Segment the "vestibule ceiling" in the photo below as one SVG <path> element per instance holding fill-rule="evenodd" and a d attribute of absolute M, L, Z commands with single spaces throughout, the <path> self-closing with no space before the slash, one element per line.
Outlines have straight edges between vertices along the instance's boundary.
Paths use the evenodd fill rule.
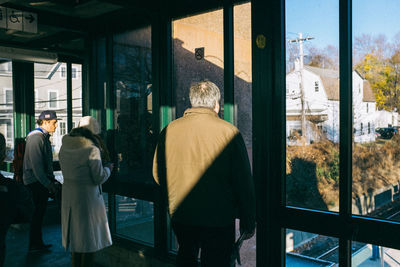
<path fill-rule="evenodd" d="M 168 14 L 172 16 L 179 16 L 186 13 L 197 12 L 196 10 L 211 8 L 222 5 L 223 0 L 204 0 L 200 2 L 192 0 L 173 0 L 169 1 L 161 0 L 0 0 L 0 7 L 37 14 L 37 31 L 34 33 L 20 30 L 8 29 L 0 26 L 0 46 L 6 46 L 42 50 L 80 56 L 85 52 L 85 37 L 98 34 L 109 32 L 128 30 L 135 26 L 149 25 L 151 20 L 151 16 L 158 18 L 158 12 L 161 10 L 168 10 Z"/>
<path fill-rule="evenodd" d="M 25 12 L 31 12 L 37 14 L 37 33 L 32 33 L 19 30 L 0 28 L 0 45 L 60 52 L 79 55 L 84 49 L 84 37 L 88 35 L 95 24 L 99 21 L 100 27 L 104 28 L 105 18 L 109 13 L 112 16 L 124 9 L 124 5 L 116 3 L 112 1 L 90 0 L 0 0 L 0 6 L 9 9 L 13 9 Z"/>

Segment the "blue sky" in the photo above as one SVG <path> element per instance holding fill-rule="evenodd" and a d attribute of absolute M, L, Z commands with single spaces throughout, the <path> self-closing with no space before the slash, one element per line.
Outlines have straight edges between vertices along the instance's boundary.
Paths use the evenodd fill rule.
<path fill-rule="evenodd" d="M 339 43 L 339 0 L 286 0 L 286 38 L 292 39 L 296 38 L 298 32 L 302 32 L 304 36 L 311 36 L 316 38 L 311 41 L 312 45 L 317 47 L 322 48 L 330 44 L 338 47 Z M 363 33 L 376 34 L 385 34 L 389 41 L 396 33 L 400 32 L 400 0 L 353 0 L 353 36 L 358 36 Z"/>

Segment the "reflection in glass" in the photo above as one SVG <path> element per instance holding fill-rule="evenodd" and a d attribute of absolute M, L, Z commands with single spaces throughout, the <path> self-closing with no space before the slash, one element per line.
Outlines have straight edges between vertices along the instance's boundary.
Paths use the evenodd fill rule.
<path fill-rule="evenodd" d="M 339 17 L 338 0 L 304 2 L 296 0 L 286 0 L 286 56 L 286 127 L 286 139 L 287 143 L 286 158 L 286 172 L 287 176 L 286 185 L 286 199 L 288 205 L 315 209 L 337 211 L 339 206 L 339 63 L 338 51 L 339 43 Z M 314 16 L 315 12 L 323 15 Z M 299 12 L 303 15 L 299 18 Z"/>
<path fill-rule="evenodd" d="M 305 266 L 325 266 L 329 267 L 338 266 L 339 255 L 339 240 L 336 238 L 305 232 L 290 229 L 286 229 L 286 267 Z"/>
<path fill-rule="evenodd" d="M 109 208 L 108 201 L 108 193 L 104 192 L 102 194 L 105 205 L 106 211 L 108 215 Z"/>
<path fill-rule="evenodd" d="M 395 267 L 400 266 L 400 251 L 393 249 L 370 244 L 366 244 L 357 242 L 352 242 L 352 267 Z"/>
<path fill-rule="evenodd" d="M 189 88 L 192 83 L 201 81 L 206 79 L 216 84 L 219 88 L 221 92 L 221 116 L 223 117 L 224 74 L 223 47 L 223 10 L 219 10 L 210 12 L 173 21 L 173 58 L 174 66 L 173 87 L 176 91 L 176 118 L 181 117 L 186 109 L 190 107 L 189 94 Z"/>
<path fill-rule="evenodd" d="M 152 126 L 152 70 L 151 37 L 151 27 L 147 27 L 137 30 L 114 35 L 113 42 L 114 56 L 113 69 L 113 79 L 115 90 L 116 103 L 115 118 L 116 127 L 115 134 L 115 147 L 118 157 L 119 179 L 133 179 L 137 181 L 151 183 L 153 182 L 151 171 L 153 152 L 154 154 L 154 140 Z"/>
<path fill-rule="evenodd" d="M 72 128 L 77 127 L 79 120 L 82 116 L 82 65 L 80 64 L 72 64 L 72 119 L 73 123 L 72 124 Z"/>
<path fill-rule="evenodd" d="M 250 163 L 252 163 L 252 83 L 251 36 L 251 3 L 246 3 L 244 4 L 234 6 L 234 76 L 235 123 L 242 135 L 248 152 Z M 256 265 L 256 234 L 251 239 L 244 242 L 241 249 L 241 260 L 242 266 L 248 267 Z M 238 220 L 236 221 L 236 234 L 238 238 L 240 232 Z"/>
<path fill-rule="evenodd" d="M 66 86 L 67 82 L 66 77 L 66 64 L 60 62 L 53 64 L 47 64 L 35 63 L 34 66 L 35 112 L 35 120 L 37 120 L 40 113 L 45 110 L 54 110 L 56 113 L 59 120 L 57 129 L 53 134 L 51 138 L 51 142 L 53 150 L 53 159 L 58 161 L 58 153 L 62 143 L 62 136 L 66 133 L 67 111 L 67 91 Z"/>
<path fill-rule="evenodd" d="M 11 161 L 13 158 L 14 141 L 13 118 L 13 95 L 12 72 L 12 61 L 2 61 L 0 64 L 0 87 L 2 91 L 0 91 L 0 131 L 6 139 L 7 153 L 5 161 Z"/>
<path fill-rule="evenodd" d="M 234 97 L 236 113 L 235 118 L 236 125 L 240 131 L 244 139 L 248 152 L 251 163 L 252 135 L 252 76 L 251 43 L 251 4 L 248 3 L 240 5 L 234 6 L 234 85 Z"/>
<path fill-rule="evenodd" d="M 354 115 L 353 122 L 353 182 L 352 186 L 353 196 L 353 214 L 362 215 L 400 221 L 400 193 L 399 189 L 400 183 L 400 154 L 399 118 L 398 114 L 400 106 L 400 39 L 398 14 L 393 11 L 400 7 L 400 3 L 396 1 L 386 1 L 377 3 L 373 1 L 362 1 L 356 0 L 353 5 L 353 111 Z M 370 22 L 374 24 L 374 31 L 369 31 Z M 374 16 L 374 20 L 366 19 Z"/>
<path fill-rule="evenodd" d="M 145 242 L 150 244 L 154 244 L 154 218 L 153 203 L 147 201 L 116 195 L 116 233 L 123 236 L 133 239 Z"/>

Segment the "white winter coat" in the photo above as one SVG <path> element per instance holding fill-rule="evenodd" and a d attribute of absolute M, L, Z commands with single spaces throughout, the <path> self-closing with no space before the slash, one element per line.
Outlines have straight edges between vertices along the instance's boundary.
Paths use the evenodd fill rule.
<path fill-rule="evenodd" d="M 62 144 L 59 155 L 59 159 L 64 181 L 62 188 L 62 207 L 61 212 L 62 234 L 62 243 L 66 250 L 68 246 L 71 252 L 85 253 L 97 251 L 112 244 L 111 237 L 103 198 L 101 189 L 101 185 L 107 180 L 110 174 L 109 168 L 103 167 L 101 159 L 100 151 L 90 140 L 83 137 L 65 135 L 62 140 Z"/>

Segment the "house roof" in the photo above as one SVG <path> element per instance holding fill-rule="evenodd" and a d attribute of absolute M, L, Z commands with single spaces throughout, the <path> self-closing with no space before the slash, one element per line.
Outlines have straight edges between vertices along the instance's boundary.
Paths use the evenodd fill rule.
<path fill-rule="evenodd" d="M 321 77 L 326 77 L 339 79 L 339 73 L 337 70 L 329 69 L 325 69 L 316 67 L 308 66 L 304 66 L 304 68 L 316 74 Z"/>
<path fill-rule="evenodd" d="M 325 89 L 325 91 L 329 100 L 336 100 L 338 101 L 340 97 L 339 92 L 339 79 L 337 78 L 328 77 L 320 76 L 320 77 Z"/>
<path fill-rule="evenodd" d="M 34 66 L 34 74 L 35 78 L 44 78 L 51 79 L 51 77 L 57 70 L 61 64 L 62 63 L 49 64 L 35 63 Z"/>
<path fill-rule="evenodd" d="M 366 80 L 364 80 L 363 83 L 363 101 L 366 102 L 376 102 L 375 96 L 371 88 L 370 83 Z"/>
<path fill-rule="evenodd" d="M 339 101 L 339 73 L 337 70 L 327 69 L 317 68 L 319 67 L 304 66 L 305 69 L 310 71 L 319 76 L 324 86 L 327 96 L 329 100 L 334 100 Z M 356 72 L 363 80 L 363 102 L 375 102 L 376 100 L 373 92 L 371 88 L 370 83 L 366 80 L 357 72 Z"/>
<path fill-rule="evenodd" d="M 305 69 L 310 71 L 319 76 L 324 86 L 325 90 L 326 93 L 329 100 L 339 100 L 339 72 L 335 70 L 329 69 L 317 68 L 319 67 L 304 66 Z"/>

